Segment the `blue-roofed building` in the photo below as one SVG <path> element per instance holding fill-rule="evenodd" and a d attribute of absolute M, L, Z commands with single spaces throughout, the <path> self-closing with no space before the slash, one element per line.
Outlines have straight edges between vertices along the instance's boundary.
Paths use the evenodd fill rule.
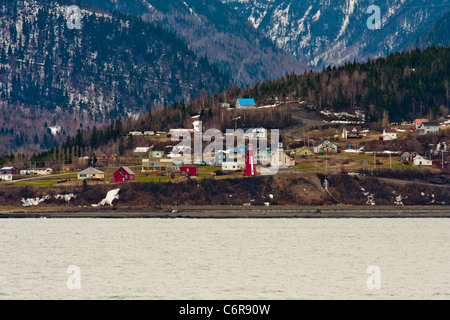
<path fill-rule="evenodd" d="M 239 146 L 235 148 L 235 152 L 238 153 L 246 153 L 247 151 L 247 147 L 244 145 L 239 145 Z"/>
<path fill-rule="evenodd" d="M 236 106 L 236 108 L 241 109 L 251 109 L 256 108 L 256 104 L 253 98 L 247 99 L 246 97 L 245 99 L 239 98 L 241 99 L 237 99 Z"/>

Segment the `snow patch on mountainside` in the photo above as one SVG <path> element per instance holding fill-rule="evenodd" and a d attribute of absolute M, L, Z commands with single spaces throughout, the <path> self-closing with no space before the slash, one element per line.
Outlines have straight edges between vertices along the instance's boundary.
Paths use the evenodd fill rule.
<path fill-rule="evenodd" d="M 360 61 L 385 55 L 391 52 L 403 51 L 425 34 L 442 15 L 444 8 L 450 8 L 450 0 L 382 0 L 377 2 L 356 0 L 273 0 L 269 1 L 253 0 L 221 0 L 250 20 L 253 25 L 264 33 L 279 47 L 291 53 L 299 59 L 318 69 L 331 65 L 339 65 L 348 61 Z M 367 21 L 373 15 L 366 10 L 372 3 L 380 7 L 381 29 L 370 30 L 367 26 Z"/>
<path fill-rule="evenodd" d="M 321 12 L 319 9 L 317 12 L 312 18 L 313 21 L 317 21 L 320 17 Z"/>
<path fill-rule="evenodd" d="M 347 28 L 350 20 L 350 17 L 353 13 L 355 8 L 355 4 L 357 4 L 357 0 L 347 0 L 347 3 L 345 8 L 344 9 L 344 13 L 345 15 L 343 23 L 336 40 L 340 38 L 343 35 Z"/>

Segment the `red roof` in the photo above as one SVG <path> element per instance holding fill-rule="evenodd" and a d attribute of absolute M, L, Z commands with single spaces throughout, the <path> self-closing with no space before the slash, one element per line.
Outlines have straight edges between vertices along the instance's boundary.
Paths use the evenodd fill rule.
<path fill-rule="evenodd" d="M 415 119 L 414 122 L 416 125 L 419 125 L 423 122 L 428 122 L 428 119 Z"/>
<path fill-rule="evenodd" d="M 127 167 L 123 166 L 125 167 L 120 167 L 116 172 L 116 173 L 121 171 L 120 170 L 120 169 L 124 169 L 124 171 L 125 171 L 130 175 L 134 175 L 134 172 Z"/>
<path fill-rule="evenodd" d="M 385 132 L 388 133 L 395 133 L 398 131 L 395 129 L 386 129 Z"/>
<path fill-rule="evenodd" d="M 182 167 L 186 168 L 188 167 L 195 168 L 196 168 L 196 166 L 191 164 L 184 164 L 184 165 L 180 167 L 184 168 Z"/>

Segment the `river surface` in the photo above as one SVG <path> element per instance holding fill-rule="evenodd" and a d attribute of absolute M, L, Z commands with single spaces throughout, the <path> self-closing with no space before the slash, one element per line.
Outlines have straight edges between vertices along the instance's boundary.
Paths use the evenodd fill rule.
<path fill-rule="evenodd" d="M 262 299 L 450 299 L 450 219 L 428 218 L 324 219 L 41 219 L 0 219 L 0 299 Z"/>

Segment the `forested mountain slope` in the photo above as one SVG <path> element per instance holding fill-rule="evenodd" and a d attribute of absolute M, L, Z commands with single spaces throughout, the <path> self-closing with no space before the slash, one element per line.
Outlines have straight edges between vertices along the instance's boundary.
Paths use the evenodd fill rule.
<path fill-rule="evenodd" d="M 67 11 L 69 1 L 38 0 L 20 1 L 0 0 L 0 109 L 0 151 L 10 150 L 47 148 L 64 140 L 66 134 L 73 134 L 82 126 L 87 127 L 94 123 L 107 123 L 119 116 L 126 117 L 145 111 L 158 104 L 167 105 L 177 101 L 187 101 L 193 97 L 198 97 L 202 92 L 212 94 L 231 85 L 230 78 L 208 62 L 204 57 L 200 57 L 190 50 L 182 40 L 173 33 L 158 26 L 143 21 L 138 17 L 115 12 L 110 13 L 91 7 L 81 6 L 81 28 L 76 28 L 67 24 L 71 12 Z M 53 133 L 47 128 L 53 128 Z"/>
<path fill-rule="evenodd" d="M 217 0 L 84 0 L 83 1 L 105 9 L 112 9 L 135 14 L 142 17 L 145 21 L 150 21 L 175 32 L 186 42 L 191 49 L 201 56 L 207 56 L 208 60 L 216 65 L 224 72 L 229 73 L 232 79 L 239 85 L 251 85 L 257 82 L 281 77 L 288 73 L 302 73 L 309 68 L 290 54 L 279 48 L 261 32 L 235 10 Z"/>

